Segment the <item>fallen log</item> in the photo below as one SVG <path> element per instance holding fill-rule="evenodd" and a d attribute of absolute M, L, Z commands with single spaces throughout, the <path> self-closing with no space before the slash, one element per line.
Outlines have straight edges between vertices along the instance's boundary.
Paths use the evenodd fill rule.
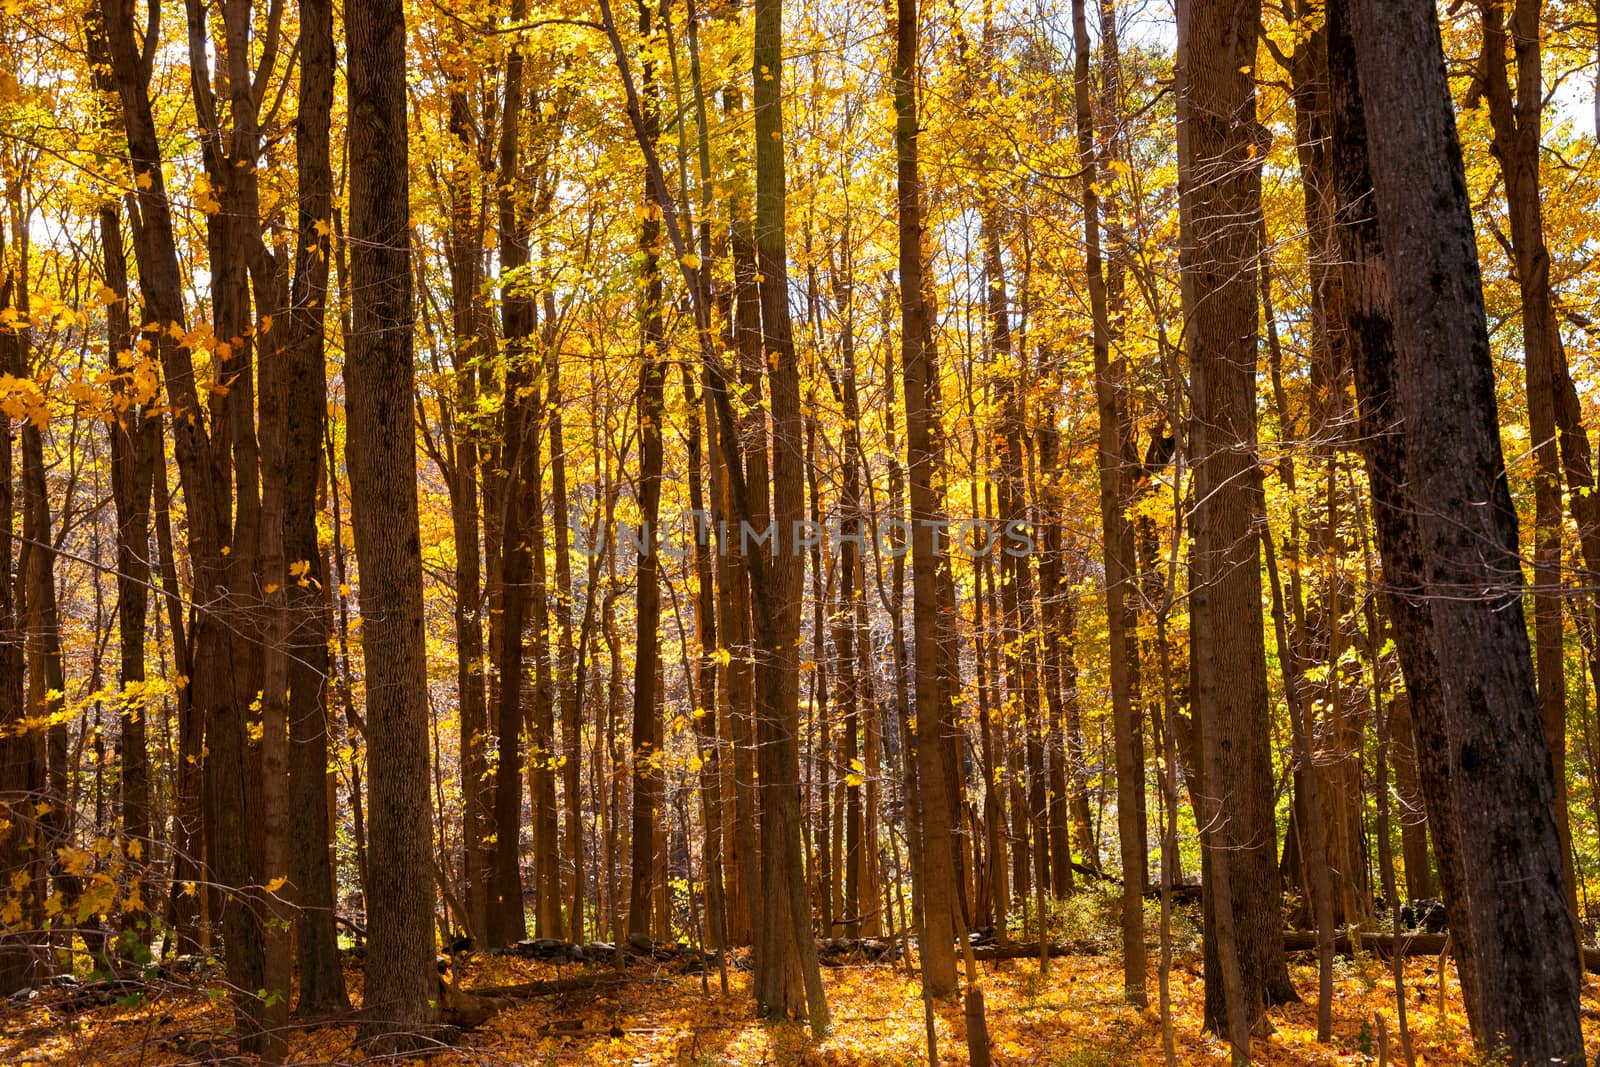
<path fill-rule="evenodd" d="M 507 985 L 474 988 L 458 991 L 463 995 L 485 999 L 529 998 L 570 993 L 626 983 L 631 978 L 614 970 L 603 970 L 555 979 L 539 980 Z"/>
<path fill-rule="evenodd" d="M 1399 950 L 1402 957 L 1439 956 L 1444 950 L 1449 934 L 1420 932 L 1412 934 L 1402 934 L 1398 939 Z M 1383 958 L 1392 958 L 1396 951 L 1397 939 L 1393 934 L 1361 933 L 1359 943 L 1361 951 L 1373 953 Z M 1285 950 L 1291 952 L 1318 951 L 1317 933 L 1302 931 L 1286 931 L 1284 935 Z M 1582 951 L 1583 968 L 1589 973 L 1600 974 L 1600 950 L 1584 947 Z M 1335 940 L 1334 948 L 1335 954 L 1348 956 L 1353 953 L 1350 933 L 1341 933 Z"/>
<path fill-rule="evenodd" d="M 972 950 L 975 961 L 986 962 L 1040 958 L 1041 946 L 1037 941 L 975 946 Z M 1078 956 L 1098 956 L 1107 954 L 1107 947 L 1099 942 L 1090 940 L 1076 940 L 1067 942 L 1049 944 L 1046 949 L 1050 957 Z"/>
<path fill-rule="evenodd" d="M 509 985 L 463 989 L 446 979 L 440 979 L 442 1014 L 445 1022 L 464 1030 L 476 1029 L 497 1013 L 511 1007 L 516 1000 L 585 991 L 627 982 L 626 976 L 615 971 L 599 971 L 559 979 L 534 981 Z"/>

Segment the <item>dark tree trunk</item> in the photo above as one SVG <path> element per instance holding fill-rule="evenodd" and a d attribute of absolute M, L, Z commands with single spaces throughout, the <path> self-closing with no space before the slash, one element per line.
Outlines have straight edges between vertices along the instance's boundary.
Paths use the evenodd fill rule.
<path fill-rule="evenodd" d="M 335 61 L 332 0 L 304 0 L 300 12 L 300 108 L 296 129 L 299 188 L 295 266 L 290 298 L 289 342 L 286 350 L 284 552 L 288 568 L 288 685 L 291 869 L 298 907 L 295 940 L 299 964 L 298 1012 L 305 1016 L 327 1015 L 349 1006 L 337 944 L 335 874 L 331 851 L 333 812 L 330 807 L 328 718 L 330 621 L 322 594 L 330 579 L 326 555 L 318 541 L 317 514 L 324 478 L 321 444 L 327 429 L 326 378 L 323 337 L 328 289 L 332 198 L 329 140 Z"/>
<path fill-rule="evenodd" d="M 919 168 L 917 96 L 919 27 L 917 0 L 897 0 L 894 69 L 899 247 L 898 255 L 902 313 L 901 359 L 906 408 L 915 646 L 916 765 L 921 814 L 918 872 L 921 921 L 920 945 L 925 993 L 939 998 L 955 991 L 956 983 L 954 942 L 957 899 L 953 836 L 958 827 L 956 798 L 950 795 L 947 735 L 953 723 L 951 696 L 946 684 L 946 657 L 954 654 L 947 634 L 948 619 L 940 614 L 949 561 L 934 540 L 934 524 L 942 515 L 937 485 L 936 415 L 929 400 L 936 387 L 936 363 L 925 290 L 921 178 Z"/>
<path fill-rule="evenodd" d="M 498 216 L 504 372 L 498 464 L 492 496 L 491 521 L 497 521 L 499 559 L 497 597 L 491 597 L 491 611 L 498 607 L 496 661 L 497 688 L 496 721 L 497 747 L 492 819 L 494 838 L 490 876 L 486 943 L 503 947 L 527 936 L 521 875 L 523 675 L 524 629 L 527 620 L 531 558 L 526 536 L 524 479 L 533 442 L 530 426 L 534 404 L 530 346 L 535 327 L 535 302 L 527 270 L 531 252 L 525 216 L 521 137 L 524 105 L 524 60 L 520 43 L 514 43 L 507 57 L 498 164 Z M 525 0 L 515 0 L 510 11 L 513 21 L 526 17 Z"/>
<path fill-rule="evenodd" d="M 350 278 L 353 307 L 351 341 L 345 366 L 348 427 L 346 451 L 356 549 L 361 571 L 362 644 L 366 668 L 370 854 L 364 1032 L 379 1052 L 416 1048 L 436 1016 L 438 989 L 434 958 L 432 857 L 426 662 L 413 406 L 412 324 L 404 12 L 399 0 L 372 0 L 346 9 L 350 130 Z"/>
<path fill-rule="evenodd" d="M 161 422 L 136 400 L 128 404 L 109 428 L 113 494 L 118 526 L 117 561 L 120 681 L 125 690 L 137 690 L 146 679 L 145 645 L 150 583 L 150 518 L 154 467 L 160 455 Z M 150 862 L 155 843 L 151 835 L 151 785 L 147 733 L 148 703 L 134 699 L 127 701 L 121 716 L 122 828 L 125 849 L 138 870 Z M 107 307 L 109 370 L 119 377 L 118 387 L 133 394 L 131 361 L 133 344 L 128 304 L 128 285 L 120 215 L 114 203 L 103 206 L 99 218 L 106 284 L 117 296 Z M 121 925 L 142 943 L 149 943 L 148 914 L 143 908 L 124 909 Z"/>
<path fill-rule="evenodd" d="M 1505 479 L 1477 255 L 1435 8 L 1423 0 L 1342 0 L 1329 6 L 1331 80 L 1344 91 L 1335 106 L 1334 128 L 1355 359 L 1377 523 L 1400 655 L 1411 699 L 1423 788 L 1435 837 L 1466 1004 L 1480 1048 L 1492 1048 L 1519 1064 L 1583 1056 L 1577 1017 L 1580 970 L 1564 898 L 1549 749 L 1544 741 L 1522 608 L 1516 520 Z"/>
<path fill-rule="evenodd" d="M 468 933 L 487 942 L 489 888 L 492 854 L 485 835 L 492 816 L 493 792 L 489 782 L 485 748 L 489 727 L 483 615 L 483 553 L 480 543 L 480 459 L 483 431 L 470 416 L 478 406 L 478 363 L 493 353 L 492 319 L 482 297 L 485 215 L 477 195 L 481 171 L 472 163 L 474 120 L 465 89 L 453 88 L 450 95 L 449 128 L 465 160 L 451 174 L 451 222 L 449 252 L 453 345 L 451 350 L 455 389 L 450 427 L 455 442 L 454 461 L 449 480 L 455 556 L 457 670 L 462 828 L 461 884 Z"/>
<path fill-rule="evenodd" d="M 10 829 L 0 837 L 0 877 L 6 879 L 8 902 L 14 900 L 20 913 L 16 931 L 0 935 L 0 994 L 7 995 L 49 976 L 50 952 L 21 931 L 40 927 L 46 891 L 41 875 L 44 843 L 32 813 L 43 790 L 43 767 L 32 732 L 14 728 L 28 714 L 24 703 L 25 627 L 21 614 L 25 599 L 20 571 L 14 567 L 18 490 L 10 419 L 5 417 L 0 438 L 0 802 L 10 822 Z M 21 376 L 18 333 L 0 330 L 0 373 Z M 11 306 L 15 283 L 10 270 L 0 276 L 0 306 Z M 17 812 L 25 813 L 28 818 L 16 819 Z"/>
<path fill-rule="evenodd" d="M 636 601 L 637 639 L 634 663 L 631 750 L 633 797 L 632 824 L 632 869 L 627 932 L 649 936 L 657 862 L 655 838 L 662 793 L 663 760 L 661 715 L 658 700 L 660 602 L 658 561 L 656 552 L 664 459 L 663 442 L 665 359 L 664 353 L 663 288 L 660 263 L 661 223 L 648 209 L 639 234 L 644 266 L 639 281 L 643 322 L 638 413 L 640 432 L 640 468 L 638 502 L 641 519 L 640 544 L 636 562 Z M 660 131 L 652 62 L 643 64 L 644 114 L 648 137 L 654 142 Z M 641 30 L 648 34 L 653 20 L 646 5 L 641 5 Z"/>

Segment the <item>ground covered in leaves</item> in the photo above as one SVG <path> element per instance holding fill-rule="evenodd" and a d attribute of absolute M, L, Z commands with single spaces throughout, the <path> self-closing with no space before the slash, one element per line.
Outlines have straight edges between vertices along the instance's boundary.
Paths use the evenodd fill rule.
<path fill-rule="evenodd" d="M 763 1024 L 753 1017 L 748 973 L 733 970 L 725 996 L 714 972 L 703 989 L 701 976 L 635 966 L 623 980 L 556 995 L 515 999 L 481 1026 L 427 1061 L 437 1065 L 719 1065 L 806 1064 L 916 1065 L 926 1063 L 924 1016 L 918 985 L 901 964 L 828 968 L 824 977 L 835 1024 L 832 1036 L 816 1042 L 797 1024 Z M 128 1067 L 225 1062 L 230 1014 L 226 1001 L 199 979 L 159 984 L 146 995 L 89 1007 L 69 990 L 50 990 L 0 1009 L 0 1064 Z M 1112 956 L 1078 956 L 1052 960 L 1048 976 L 1040 977 L 1036 960 L 982 966 L 995 1063 L 1047 1067 L 1126 1066 L 1163 1063 L 1160 1019 L 1154 1007 L 1142 1013 L 1122 1005 L 1120 962 Z M 1314 1001 L 1272 1011 L 1273 1035 L 1255 1042 L 1255 1063 L 1284 1065 L 1365 1064 L 1379 1061 L 1377 1014 L 1383 1014 L 1391 1043 L 1390 1063 L 1401 1063 L 1388 962 L 1370 958 L 1338 961 L 1333 1043 L 1317 1045 Z M 1453 969 L 1447 967 L 1442 989 L 1435 959 L 1408 961 L 1408 1012 L 1418 1064 L 1475 1064 Z M 1201 1030 L 1199 961 L 1184 956 L 1172 971 L 1175 1035 L 1180 1064 L 1227 1064 L 1227 1047 Z M 291 1045 L 290 1063 L 326 1065 L 364 1062 L 349 1024 L 297 1029 Z M 463 987 L 501 986 L 580 974 L 584 968 L 480 956 L 463 965 Z M 940 1063 L 968 1063 L 961 1007 L 953 1001 L 936 1007 Z M 1583 1004 L 1591 1057 L 1600 1046 L 1600 987 L 1592 983 Z M 1300 989 L 1314 997 L 1316 972 L 1308 961 L 1291 968 Z M 351 968 L 352 993 L 359 995 L 361 971 Z"/>

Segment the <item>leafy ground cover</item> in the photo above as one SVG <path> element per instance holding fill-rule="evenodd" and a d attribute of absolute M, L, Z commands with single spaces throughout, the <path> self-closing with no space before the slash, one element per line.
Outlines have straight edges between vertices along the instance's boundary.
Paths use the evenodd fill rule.
<path fill-rule="evenodd" d="M 835 1022 L 832 1036 L 817 1042 L 798 1024 L 770 1024 L 754 1019 L 746 972 L 733 970 L 724 995 L 716 975 L 681 974 L 637 968 L 625 980 L 550 996 L 515 998 L 456 1044 L 427 1059 L 439 1067 L 594 1064 L 615 1067 L 654 1065 L 916 1065 L 928 1062 L 920 985 L 902 966 L 877 965 L 830 968 L 824 973 Z M 79 991 L 52 989 L 0 1010 L 0 1064 L 130 1067 L 226 1062 L 231 1011 L 212 980 L 163 981 L 144 996 L 85 1007 Z M 1046 1067 L 1133 1067 L 1163 1063 L 1160 1016 L 1121 1004 L 1119 962 L 1112 956 L 1079 956 L 1053 960 L 1045 977 L 1031 960 L 982 966 L 995 1063 Z M 1402 1064 L 1388 963 L 1369 957 L 1338 962 L 1332 1043 L 1317 1044 L 1314 1001 L 1273 1010 L 1272 1035 L 1254 1041 L 1254 1063 L 1274 1065 L 1356 1065 L 1380 1063 L 1379 1015 L 1389 1036 L 1388 1062 Z M 1407 1005 L 1418 1064 L 1478 1064 L 1484 1061 L 1472 1051 L 1453 966 L 1440 975 L 1436 959 L 1411 959 L 1407 967 Z M 1183 957 L 1172 972 L 1175 1044 L 1181 1064 L 1227 1064 L 1227 1046 L 1201 1028 L 1202 988 L 1198 958 Z M 319 1066 L 365 1062 L 352 1024 L 301 1026 L 291 1041 L 289 1062 Z M 583 974 L 581 968 L 479 956 L 463 964 L 463 987 L 505 986 Z M 968 1063 L 960 1005 L 936 1004 L 935 1021 L 941 1065 Z M 1590 1057 L 1600 1048 L 1600 997 L 1593 982 L 1585 995 L 1585 1031 Z M 1290 969 L 1302 991 L 1315 993 L 1315 967 L 1301 963 Z M 362 973 L 351 965 L 351 993 L 359 997 Z"/>

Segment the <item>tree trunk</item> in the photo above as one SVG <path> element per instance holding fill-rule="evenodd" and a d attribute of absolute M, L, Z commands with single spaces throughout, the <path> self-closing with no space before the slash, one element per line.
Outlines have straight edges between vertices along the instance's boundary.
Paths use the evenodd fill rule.
<path fill-rule="evenodd" d="M 1123 868 L 1124 991 L 1129 1003 L 1141 1008 L 1147 1005 L 1142 897 L 1147 880 L 1143 753 L 1141 717 L 1132 697 L 1131 672 L 1136 670 L 1137 619 L 1130 593 L 1137 566 L 1132 526 L 1127 516 L 1131 486 L 1125 460 L 1129 452 L 1125 362 L 1120 355 L 1112 360 L 1106 280 L 1101 259 L 1097 156 L 1090 79 L 1090 48 L 1084 0 L 1073 0 L 1076 120 L 1086 247 L 1085 268 L 1092 315 L 1092 333 L 1099 432 L 1099 494 L 1104 546 L 1105 594 L 1108 628 L 1107 645 L 1117 779 L 1118 826 Z"/>
<path fill-rule="evenodd" d="M 485 743 L 489 731 L 483 621 L 483 555 L 480 547 L 479 476 L 482 430 L 469 419 L 478 406 L 478 369 L 473 364 L 493 352 L 492 321 L 482 297 L 485 214 L 474 194 L 479 169 L 464 161 L 451 173 L 451 220 L 449 254 L 453 343 L 451 351 L 454 376 L 454 462 L 449 483 L 455 554 L 457 684 L 460 722 L 459 759 L 462 802 L 462 895 L 469 933 L 487 943 L 489 886 L 493 854 L 485 836 L 492 817 L 493 793 L 489 787 Z M 453 88 L 450 95 L 449 128 L 463 157 L 471 157 L 474 124 L 467 95 L 463 88 Z"/>
<path fill-rule="evenodd" d="M 1508 71 L 1506 5 L 1481 3 L 1482 51 L 1479 69 L 1493 134 L 1491 144 L 1505 187 L 1511 243 L 1520 295 L 1529 433 L 1535 462 L 1534 603 L 1536 680 L 1546 742 L 1551 752 L 1555 797 L 1553 812 L 1560 841 L 1566 901 L 1579 937 L 1577 888 L 1573 866 L 1566 766 L 1566 691 L 1562 593 L 1562 484 L 1564 463 L 1570 472 L 1568 488 L 1588 571 L 1600 571 L 1600 513 L 1594 500 L 1588 440 L 1578 405 L 1561 403 L 1572 388 L 1556 315 L 1544 229 L 1540 166 L 1544 84 L 1542 78 L 1542 0 L 1517 0 L 1511 5 L 1510 44 L 1516 60 L 1515 91 Z M 1593 612 L 1596 598 L 1589 591 L 1587 608 Z"/>
<path fill-rule="evenodd" d="M 1386 579 L 1394 590 L 1397 641 L 1411 694 L 1423 783 L 1434 828 L 1464 994 L 1477 1043 L 1525 1064 L 1582 1055 L 1577 1016 L 1579 967 L 1562 888 L 1562 860 L 1552 811 L 1555 789 L 1537 701 L 1520 599 L 1516 519 L 1505 480 L 1477 255 L 1435 8 L 1422 0 L 1354 0 L 1330 5 L 1330 65 L 1336 74 L 1358 70 L 1362 112 L 1348 91 L 1335 112 L 1347 259 L 1364 317 L 1353 324 L 1364 424 Z M 1369 172 L 1376 227 L 1366 222 Z M 1383 273 L 1393 305 L 1381 304 Z"/>
<path fill-rule="evenodd" d="M 289 802 L 299 981 L 298 1013 L 305 1017 L 329 1014 L 349 1007 L 337 943 L 335 870 L 330 846 L 333 817 L 329 791 L 328 696 L 330 621 L 322 592 L 329 580 L 326 552 L 319 545 L 317 526 L 318 502 L 324 482 L 321 443 L 326 433 L 327 395 L 323 338 L 328 290 L 332 197 L 329 133 L 334 84 L 333 6 L 329 0 L 305 0 L 300 11 L 300 110 L 296 128 L 299 189 L 294 283 L 290 295 L 289 343 L 286 350 L 284 548 L 288 569 Z"/>
<path fill-rule="evenodd" d="M 1209 1025 L 1226 1033 L 1222 929 L 1232 920 L 1248 1029 L 1252 1029 L 1268 1005 L 1294 998 L 1282 954 L 1259 552 L 1252 524 L 1257 490 L 1256 351 L 1261 141 L 1255 113 L 1254 76 L 1260 3 L 1188 0 L 1179 7 L 1179 142 L 1183 301 L 1189 321 L 1193 407 L 1190 430 L 1195 479 L 1192 603 L 1194 698 L 1202 752 L 1202 792 L 1220 817 L 1205 833 L 1206 885 L 1206 1018 Z M 1223 894 L 1217 876 L 1226 863 L 1231 894 Z"/>
<path fill-rule="evenodd" d="M 32 732 L 15 728 L 28 715 L 24 701 L 25 593 L 20 567 L 14 568 L 18 490 L 10 418 L 5 417 L 0 443 L 0 801 L 11 825 L 0 838 L 0 875 L 7 879 L 7 900 L 18 905 L 18 921 L 0 937 L 0 994 L 8 995 L 50 976 L 49 951 L 33 943 L 23 930 L 40 927 L 47 890 L 41 876 L 45 845 L 33 818 L 16 819 L 12 813 L 20 811 L 31 816 L 43 789 L 43 767 Z M 0 373 L 22 376 L 18 333 L 0 330 Z M 9 263 L 0 263 L 0 306 L 12 306 L 14 279 Z"/>
<path fill-rule="evenodd" d="M 664 381 L 667 366 L 664 353 L 663 286 L 660 263 L 661 222 L 647 206 L 640 233 L 643 267 L 639 282 L 642 321 L 640 386 L 638 405 L 640 465 L 638 496 L 641 527 L 636 566 L 636 615 L 637 637 L 634 660 L 631 765 L 633 791 L 631 887 L 627 926 L 629 934 L 649 936 L 657 865 L 656 832 L 663 791 L 664 759 L 658 684 L 660 607 L 659 570 L 656 550 L 663 474 Z M 660 132 L 653 62 L 646 60 L 642 72 L 646 135 L 653 145 Z M 652 34 L 653 15 L 647 4 L 640 4 L 640 30 L 647 37 Z"/>
<path fill-rule="evenodd" d="M 501 410 L 502 421 L 494 501 L 499 538 L 498 598 L 498 645 L 495 651 L 498 688 L 496 711 L 497 756 L 493 802 L 494 842 L 490 876 L 487 945 L 509 945 L 527 936 L 521 876 L 523 675 L 524 634 L 528 610 L 531 557 L 526 538 L 524 479 L 535 476 L 525 471 L 534 442 L 530 427 L 537 383 L 532 380 L 530 343 L 535 329 L 535 303 L 528 272 L 530 252 L 526 215 L 521 138 L 524 104 L 524 60 L 520 43 L 514 42 L 507 58 L 498 156 L 497 197 L 504 371 Z M 526 18 L 526 2 L 518 0 L 510 8 L 513 22 Z"/>
<path fill-rule="evenodd" d="M 934 540 L 934 524 L 943 514 L 936 485 L 936 414 L 929 401 L 936 384 L 936 362 L 924 286 L 922 196 L 918 151 L 917 80 L 919 76 L 917 0 L 897 0 L 894 71 L 901 306 L 901 357 L 906 409 L 915 645 L 916 766 L 921 808 L 919 891 L 922 918 L 920 947 L 925 994 L 939 998 L 954 993 L 956 983 L 954 940 L 956 877 L 952 838 L 956 830 L 955 798 L 949 795 L 945 748 L 953 711 L 945 680 L 946 656 L 953 654 L 941 613 L 941 571 L 947 572 L 949 562 Z"/>
<path fill-rule="evenodd" d="M 790 317 L 786 244 L 786 182 L 784 154 L 782 0 L 756 0 L 753 60 L 756 175 L 755 244 L 761 312 L 763 362 L 768 368 L 772 430 L 772 517 L 775 528 L 771 566 L 752 560 L 751 565 L 765 572 L 761 590 L 753 589 L 766 674 L 765 703 L 758 725 L 764 913 L 757 945 L 755 985 L 757 1002 L 764 1015 L 808 1015 L 814 1033 L 826 1032 L 829 1022 L 816 955 L 801 835 L 799 735 L 799 640 L 805 558 L 798 537 L 805 506 L 799 370 Z"/>
<path fill-rule="evenodd" d="M 371 861 L 364 1034 L 381 1054 L 420 1047 L 437 1012 L 433 924 L 434 882 L 425 874 L 432 866 L 426 657 L 414 431 L 406 100 L 405 17 L 399 0 L 375 0 L 346 9 L 350 130 L 350 276 L 353 305 L 351 344 L 346 356 L 347 446 L 353 528 L 361 577 L 362 637 L 367 689 L 367 736 Z"/>

